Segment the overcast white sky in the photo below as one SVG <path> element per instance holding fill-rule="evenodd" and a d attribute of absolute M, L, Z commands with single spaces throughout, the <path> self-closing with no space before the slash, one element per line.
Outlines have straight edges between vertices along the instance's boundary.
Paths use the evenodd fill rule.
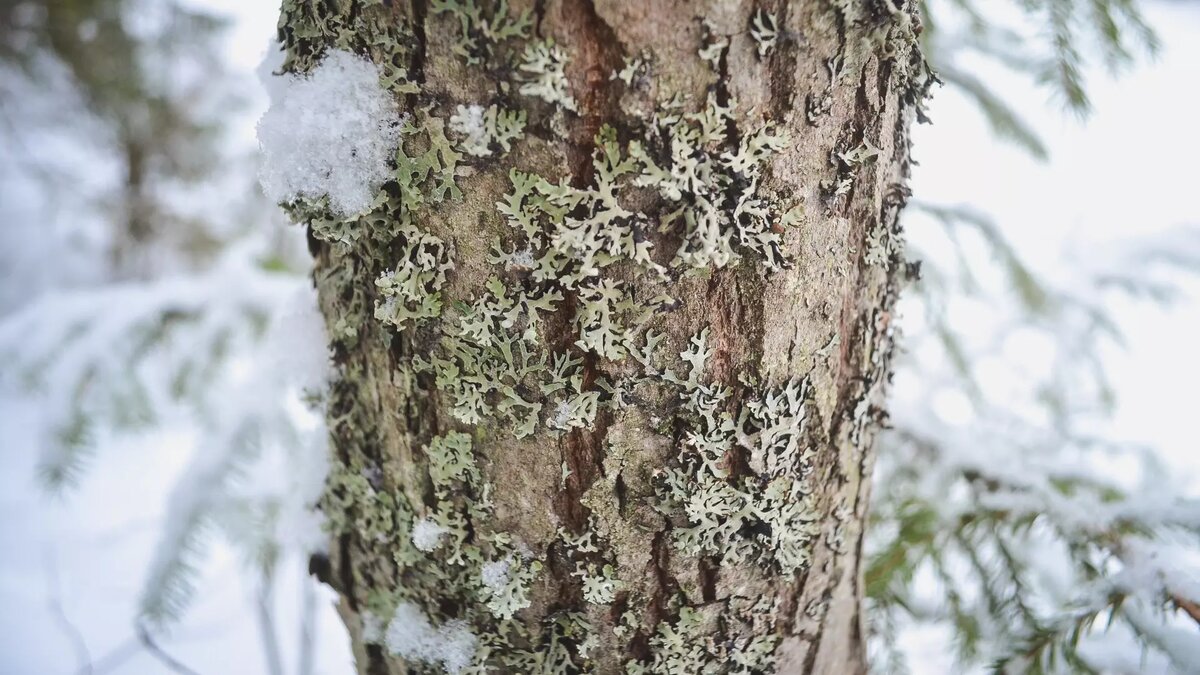
<path fill-rule="evenodd" d="M 1047 135 L 1053 160 L 1043 165 L 993 138 L 974 109 L 948 91 L 940 91 L 930 110 L 937 124 L 917 130 L 915 155 L 921 164 L 912 181 L 916 197 L 933 202 L 971 204 L 994 215 L 1024 255 L 1040 269 L 1053 272 L 1065 256 L 1091 245 L 1182 225 L 1200 227 L 1197 193 L 1200 138 L 1195 122 L 1200 103 L 1200 8 L 1193 3 L 1149 4 L 1150 21 L 1161 33 L 1165 47 L 1158 63 L 1142 65 L 1115 82 L 1096 75 L 1088 81 L 1096 112 L 1086 127 L 1061 116 L 1037 93 L 1017 91 L 1014 100 Z M 71 641 L 49 603 L 57 595 L 66 616 L 81 634 L 95 663 L 129 643 L 135 598 L 156 534 L 165 494 L 186 459 L 190 438 L 185 434 L 165 434 L 120 444 L 97 464 L 80 491 L 50 506 L 30 483 L 33 461 L 30 417 L 39 413 L 28 401 L 0 400 L 0 675 L 73 673 L 79 661 Z M 1109 355 L 1108 364 L 1121 397 L 1112 428 L 1116 435 L 1156 443 L 1179 471 L 1200 477 L 1200 453 L 1195 453 L 1195 383 L 1200 381 L 1200 363 L 1194 347 L 1200 327 L 1200 306 L 1195 296 L 1169 311 L 1135 307 L 1120 307 L 1118 318 L 1129 335 L 1128 351 Z M 263 673 L 251 611 L 251 590 L 239 573 L 239 560 L 223 550 L 207 568 L 195 610 L 163 644 L 171 653 L 201 673 Z M 227 47 L 232 63 L 250 73 L 257 64 L 275 27 L 274 2 L 242 0 L 193 1 L 229 13 L 237 19 Z M 348 651 L 326 594 L 318 652 L 321 673 L 351 673 Z M 162 665 L 143 654 L 129 657 L 108 673 L 166 673 Z M 294 612 L 301 562 L 294 561 L 293 573 L 281 581 L 281 616 Z M 284 649 L 294 655 L 295 628 L 283 624 Z M 244 139 L 252 143 L 255 112 L 243 124 Z M 57 568 L 58 592 L 49 570 Z"/>

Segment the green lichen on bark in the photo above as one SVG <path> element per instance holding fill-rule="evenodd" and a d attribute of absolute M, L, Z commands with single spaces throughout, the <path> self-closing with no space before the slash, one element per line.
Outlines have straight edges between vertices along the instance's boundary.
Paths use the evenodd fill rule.
<path fill-rule="evenodd" d="M 773 632 L 773 619 L 777 610 L 769 600 L 738 597 L 724 603 L 695 608 L 682 604 L 677 611 L 677 620 L 660 622 L 650 640 L 653 658 L 649 663 L 631 662 L 624 668 L 627 675 L 666 675 L 678 673 L 729 673 L 745 675 L 775 671 L 775 653 L 780 638 Z"/>
<path fill-rule="evenodd" d="M 450 119 L 450 128 L 461 135 L 460 147 L 464 153 L 478 157 L 486 157 L 495 153 L 498 145 L 502 155 L 511 151 L 514 142 L 522 136 L 528 114 L 522 110 L 510 110 L 501 108 L 494 104 L 485 108 L 477 104 L 469 106 L 458 105 L 456 112 Z"/>
<path fill-rule="evenodd" d="M 482 4 L 477 0 L 433 0 L 428 10 L 435 15 L 445 14 L 453 17 L 457 23 L 453 51 L 460 56 L 469 64 L 478 64 L 489 55 L 495 45 L 511 39 L 519 39 L 526 36 L 532 24 L 532 10 L 526 9 L 518 13 L 510 11 L 507 0 L 500 0 L 489 15 L 485 14 L 484 6 L 494 4 L 486 2 Z"/>

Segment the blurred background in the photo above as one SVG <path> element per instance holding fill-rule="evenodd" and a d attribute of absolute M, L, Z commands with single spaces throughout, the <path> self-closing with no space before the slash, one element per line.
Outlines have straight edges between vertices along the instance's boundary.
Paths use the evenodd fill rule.
<path fill-rule="evenodd" d="M 257 191 L 254 125 L 269 103 L 258 75 L 278 18 L 275 3 L 232 0 L 4 0 L 0 5 L 0 414 L 0 673 L 351 673 L 353 665 L 331 592 L 307 577 L 307 554 L 322 547 L 320 525 L 307 509 L 321 486 L 322 422 L 304 402 L 320 380 L 324 345 L 307 271 L 303 234 Z M 995 3 L 926 2 L 926 50 L 942 79 L 914 136 L 913 204 L 905 218 L 910 258 L 922 261 L 923 280 L 909 289 L 899 311 L 903 345 L 892 394 L 892 430 L 881 440 L 867 581 L 876 665 L 883 672 L 952 673 L 984 671 L 1014 649 L 1063 649 L 1062 672 L 1195 672 L 1200 666 L 1200 616 L 1187 613 L 1200 596 L 1200 455 L 1195 448 L 1200 319 L 1200 209 L 1195 198 L 1200 152 L 1200 3 L 1177 0 Z"/>

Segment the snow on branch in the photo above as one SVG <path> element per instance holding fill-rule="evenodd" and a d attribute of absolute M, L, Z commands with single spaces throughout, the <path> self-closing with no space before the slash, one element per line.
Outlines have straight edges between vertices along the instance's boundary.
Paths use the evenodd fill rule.
<path fill-rule="evenodd" d="M 1045 273 L 1025 265 L 996 223 L 969 208 L 921 205 L 916 215 L 931 217 L 942 239 L 915 240 L 924 260 L 920 292 L 900 308 L 917 319 L 907 332 L 908 348 L 898 364 L 891 408 L 894 429 L 880 438 L 865 582 L 875 620 L 873 646 L 894 663 L 902 663 L 906 629 L 934 626 L 952 631 L 961 664 L 991 664 L 1001 672 L 1121 672 L 1123 655 L 1140 650 L 1149 655 L 1147 671 L 1160 672 L 1196 662 L 1193 650 L 1177 637 L 1200 621 L 1200 580 L 1193 571 L 1200 525 L 1200 503 L 1160 463 L 1150 447 L 1112 439 L 1106 423 L 1114 395 L 1100 361 L 1101 348 L 1121 342 L 1121 329 L 1110 313 L 1113 296 L 1170 300 L 1179 281 L 1200 262 L 1196 234 L 1181 230 L 1104 250 L 1091 247 Z M 987 323 L 972 325 L 947 320 L 969 302 L 987 302 Z M 1002 290 L 977 281 L 996 271 L 1004 282 Z"/>
<path fill-rule="evenodd" d="M 57 415 L 49 421 L 40 466 L 42 475 L 52 487 L 69 481 L 78 471 L 89 435 L 78 431 L 99 425 L 118 428 L 142 426 L 174 410 L 180 401 L 199 402 L 223 355 L 255 340 L 256 326 L 303 283 L 298 277 L 266 271 L 257 261 L 253 245 L 241 245 L 227 252 L 210 271 L 143 282 L 126 282 L 45 294 L 0 319 L 0 354 L 5 358 L 5 384 L 31 387 L 46 398 L 44 409 Z"/>
<path fill-rule="evenodd" d="M 237 537 L 233 519 L 220 520 L 220 514 L 249 507 L 272 517 L 262 521 L 275 529 L 253 535 L 311 549 L 321 542 L 311 509 L 321 491 L 326 468 L 325 432 L 319 416 L 304 408 L 319 400 L 330 379 L 327 338 L 310 283 L 304 275 L 273 270 L 263 261 L 261 247 L 253 240 L 231 246 L 210 269 L 201 273 L 47 293 L 0 319 L 0 354 L 6 367 L 1 375 L 6 386 L 30 387 L 45 400 L 39 471 L 53 488 L 76 480 L 92 447 L 89 431 L 118 432 L 125 428 L 180 423 L 197 427 L 197 448 L 170 497 L 162 538 L 142 591 L 141 610 L 145 618 L 158 623 L 176 617 L 190 596 L 195 562 L 206 525 L 220 525 Z M 231 479 L 254 469 L 287 479 L 244 481 L 255 488 L 249 493 L 236 493 Z M 264 471 L 259 466 L 274 459 L 276 466 Z"/>

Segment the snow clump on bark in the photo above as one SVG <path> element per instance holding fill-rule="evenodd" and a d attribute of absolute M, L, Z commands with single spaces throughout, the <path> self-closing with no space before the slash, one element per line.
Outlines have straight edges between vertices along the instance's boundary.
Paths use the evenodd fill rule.
<path fill-rule="evenodd" d="M 427 518 L 415 521 L 412 531 L 412 543 L 419 550 L 426 552 L 432 552 L 440 545 L 442 536 L 448 532 L 447 528 Z"/>
<path fill-rule="evenodd" d="M 412 603 L 402 602 L 397 607 L 387 630 L 386 645 L 391 652 L 407 660 L 420 662 L 431 665 L 440 664 L 447 673 L 460 673 L 473 662 L 477 638 L 464 621 L 458 620 L 448 621 L 440 627 L 435 628 L 421 610 Z"/>
<path fill-rule="evenodd" d="M 271 105 L 259 122 L 257 129 L 262 156 L 260 181 L 267 196 L 280 204 L 302 198 L 316 201 L 327 195 L 330 209 L 338 216 L 350 216 L 368 210 L 380 186 L 389 174 L 389 160 L 393 158 L 399 142 L 401 119 L 394 97 L 380 85 L 380 74 L 376 65 L 349 52 L 335 50 L 328 53 L 318 66 L 308 74 L 289 74 L 277 78 L 276 86 L 269 87 Z"/>
<path fill-rule="evenodd" d="M 483 565 L 481 572 L 481 580 L 485 586 L 495 593 L 501 592 L 510 580 L 510 570 L 512 563 L 512 556 L 503 559 L 489 562 Z"/>

